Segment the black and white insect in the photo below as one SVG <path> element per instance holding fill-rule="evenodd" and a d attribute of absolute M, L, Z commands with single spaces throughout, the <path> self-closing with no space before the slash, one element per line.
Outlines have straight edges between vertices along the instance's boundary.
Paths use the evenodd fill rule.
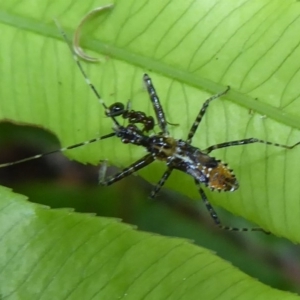
<path fill-rule="evenodd" d="M 170 136 L 164 111 L 157 93 L 150 77 L 146 74 L 143 75 L 143 80 L 151 101 L 160 132 L 152 134 L 149 133 L 155 126 L 154 118 L 142 112 L 127 109 L 120 101 L 108 107 L 96 89 L 87 76 L 77 56 L 70 45 L 64 32 L 60 29 L 63 36 L 72 52 L 74 59 L 86 82 L 90 87 L 101 105 L 104 107 L 105 113 L 111 120 L 113 124 L 113 132 L 87 141 L 46 153 L 37 155 L 13 162 L 0 164 L 0 168 L 6 167 L 42 157 L 57 152 L 61 152 L 86 145 L 98 141 L 115 136 L 121 140 L 121 142 L 143 147 L 148 153 L 141 158 L 110 178 L 102 178 L 100 184 L 108 186 L 142 169 L 156 160 L 164 162 L 168 167 L 152 191 L 150 197 L 154 198 L 174 170 L 178 170 L 189 175 L 193 178 L 198 189 L 201 197 L 214 222 L 219 228 L 231 231 L 265 231 L 260 228 L 238 228 L 223 225 L 220 220 L 217 214 L 211 205 L 201 185 L 205 186 L 212 190 L 223 191 L 234 191 L 238 189 L 239 185 L 237 180 L 231 169 L 224 163 L 209 155 L 214 150 L 227 147 L 259 143 L 290 149 L 300 144 L 299 142 L 291 146 L 274 143 L 255 138 L 251 138 L 227 142 L 213 145 L 203 150 L 191 145 L 193 138 L 204 115 L 211 101 L 219 98 L 227 93 L 230 88 L 228 87 L 224 91 L 212 96 L 204 102 L 189 131 L 186 139 L 176 139 Z M 118 119 L 120 117 L 128 120 L 128 125 L 121 125 Z"/>

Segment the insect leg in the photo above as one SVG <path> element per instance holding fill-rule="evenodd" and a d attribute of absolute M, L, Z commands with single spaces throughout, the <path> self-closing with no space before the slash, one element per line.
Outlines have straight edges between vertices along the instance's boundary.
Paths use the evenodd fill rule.
<path fill-rule="evenodd" d="M 83 142 L 79 143 L 66 147 L 56 150 L 45 153 L 38 154 L 33 156 L 22 159 L 17 161 L 6 163 L 0 164 L 0 168 L 6 167 L 22 163 L 28 161 L 36 159 L 52 154 L 60 152 L 62 152 L 76 148 L 90 144 L 107 138 L 112 137 L 116 135 L 116 133 L 111 133 L 100 137 L 99 137 Z"/>
<path fill-rule="evenodd" d="M 256 227 L 250 228 L 241 228 L 226 226 L 222 224 L 217 214 L 212 206 L 208 200 L 203 190 L 200 185 L 200 183 L 195 180 L 195 182 L 199 190 L 200 195 L 207 209 L 215 224 L 221 229 L 231 231 L 261 231 L 267 234 L 269 233 L 265 231 L 261 228 Z"/>
<path fill-rule="evenodd" d="M 169 167 L 165 172 L 157 184 L 152 190 L 149 197 L 152 199 L 155 198 L 155 197 L 171 174 L 173 170 L 174 169 Z"/>
<path fill-rule="evenodd" d="M 153 158 L 152 154 L 148 154 L 146 155 L 118 173 L 107 179 L 101 178 L 99 184 L 107 186 L 112 184 L 124 178 L 141 169 L 148 165 L 154 161 L 154 156 Z"/>
<path fill-rule="evenodd" d="M 163 134 L 167 136 L 169 133 L 167 127 L 167 123 L 163 109 L 163 108 L 160 102 L 159 98 L 153 85 L 150 77 L 146 74 L 144 74 L 143 79 L 144 82 L 146 87 L 155 112 L 158 123 L 159 126 Z"/>
<path fill-rule="evenodd" d="M 298 142 L 291 146 L 280 144 L 254 138 L 248 138 L 250 139 L 245 139 L 234 141 L 221 143 L 219 144 L 213 145 L 203 150 L 203 152 L 207 153 L 208 154 L 212 151 L 217 149 L 234 146 L 245 145 L 255 143 L 261 143 L 274 146 L 288 149 L 292 149 L 298 145 L 300 144 L 300 142 Z"/>
<path fill-rule="evenodd" d="M 211 101 L 220 97 L 224 95 L 229 91 L 230 87 L 228 86 L 226 90 L 212 96 L 208 99 L 205 101 L 196 118 L 189 131 L 187 141 L 188 144 L 191 144 L 192 140 L 193 137 L 204 115 Z"/>

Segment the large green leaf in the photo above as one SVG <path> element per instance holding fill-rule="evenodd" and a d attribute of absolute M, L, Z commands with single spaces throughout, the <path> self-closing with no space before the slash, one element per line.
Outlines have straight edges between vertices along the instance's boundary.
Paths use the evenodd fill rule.
<path fill-rule="evenodd" d="M 107 103 L 131 100 L 134 108 L 152 114 L 151 105 L 141 83 L 142 74 L 148 72 L 154 82 L 166 112 L 168 120 L 181 126 L 169 126 L 173 137 L 185 138 L 190 127 L 204 100 L 212 94 L 222 91 L 228 84 L 232 88 L 228 96 L 213 102 L 192 144 L 202 148 L 221 142 L 251 137 L 255 137 L 275 142 L 292 144 L 300 140 L 297 79 L 299 79 L 299 22 L 300 3 L 293 1 L 171 1 L 116 1 L 114 9 L 102 17 L 85 42 L 86 48 L 103 57 L 103 63 L 99 65 L 84 64 L 84 68 Z M 61 139 L 62 145 L 68 145 L 110 132 L 111 121 L 104 117 L 103 110 L 85 83 L 57 29 L 52 20 L 57 17 L 67 32 L 72 32 L 80 19 L 88 10 L 106 3 L 102 1 L 84 4 L 78 2 L 70 3 L 59 1 L 49 3 L 32 0 L 19 2 L 13 1 L 2 1 L 0 8 L 1 31 L 0 66 L 1 79 L 0 84 L 0 118 L 22 123 L 39 125 L 52 131 Z M 300 171 L 295 163 L 300 154 L 300 147 L 290 151 L 259 144 L 216 151 L 215 155 L 227 161 L 234 170 L 240 182 L 240 188 L 237 192 L 224 194 L 207 193 L 211 202 L 222 206 L 232 212 L 255 222 L 267 230 L 296 242 L 300 240 L 298 221 L 300 212 L 298 179 Z M 111 139 L 70 152 L 69 157 L 83 162 L 96 163 L 101 159 L 107 158 L 114 164 L 123 166 L 127 165 L 143 155 L 143 150 L 130 145 L 122 145 L 118 139 Z M 191 178 L 179 172 L 173 174 L 167 186 L 195 198 L 199 196 Z M 163 164 L 158 163 L 140 172 L 147 180 L 157 182 L 164 170 Z"/>
<path fill-rule="evenodd" d="M 12 200 L 9 190 L 1 187 L 0 223 L 1 229 L 0 282 L 0 299 L 99 299 L 148 299 L 199 299 L 199 295 L 205 299 L 231 299 L 238 297 L 245 299 L 300 299 L 297 296 L 270 288 L 244 274 L 206 249 L 196 246 L 183 239 L 169 238 L 137 231 L 128 225 L 123 224 L 112 218 L 100 218 L 65 210 L 52 210 L 25 201 L 24 197 L 16 194 Z"/>

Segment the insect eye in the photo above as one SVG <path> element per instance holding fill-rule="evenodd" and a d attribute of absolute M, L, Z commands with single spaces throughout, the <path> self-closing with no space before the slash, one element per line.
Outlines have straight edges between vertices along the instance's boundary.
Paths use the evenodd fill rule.
<path fill-rule="evenodd" d="M 106 115 L 109 117 L 114 116 L 118 116 L 122 115 L 125 109 L 124 108 L 124 104 L 119 102 L 117 102 L 115 103 L 110 106 L 109 107 L 109 114 L 107 111 Z"/>

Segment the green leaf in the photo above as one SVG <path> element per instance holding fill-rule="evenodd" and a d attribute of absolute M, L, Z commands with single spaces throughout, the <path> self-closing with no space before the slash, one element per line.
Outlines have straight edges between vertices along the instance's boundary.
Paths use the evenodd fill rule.
<path fill-rule="evenodd" d="M 2 299 L 119 299 L 123 298 L 130 299 L 199 299 L 199 294 L 205 299 L 231 299 L 238 297 L 245 299 L 299 299 L 297 296 L 270 288 L 244 274 L 206 249 L 193 245 L 188 241 L 176 238 L 168 238 L 134 230 L 131 226 L 123 224 L 112 218 L 100 218 L 65 210 L 53 210 L 26 202 L 24 196 L 15 194 L 12 200 L 10 190 L 1 187 L 0 223 L 1 233 L 1 252 L 0 259 L 1 293 Z"/>
<path fill-rule="evenodd" d="M 211 1 L 154 1 L 116 1 L 114 9 L 99 18 L 99 23 L 85 40 L 86 49 L 93 51 L 105 61 L 101 64 L 84 64 L 85 70 L 107 103 L 131 99 L 133 108 L 153 114 L 150 102 L 141 82 L 143 73 L 147 72 L 152 78 L 165 110 L 169 122 L 181 125 L 169 126 L 172 136 L 184 139 L 201 106 L 206 98 L 231 86 L 231 91 L 227 96 L 212 103 L 192 143 L 202 149 L 212 144 L 252 137 L 290 145 L 300 140 L 299 129 L 299 49 L 300 37 L 298 33 L 300 4 L 294 1 L 222 1 L 215 3 Z M 23 124 L 33 124 L 50 130 L 58 136 L 63 146 L 74 144 L 110 132 L 112 124 L 109 118 L 104 117 L 103 109 L 85 83 L 53 21 L 55 16 L 69 35 L 86 12 L 95 7 L 108 4 L 102 1 L 87 4 L 58 1 L 50 3 L 32 0 L 23 2 L 1 1 L 0 6 L 1 45 L 0 50 L 0 119 L 6 119 Z M 298 225 L 300 207 L 298 199 L 300 170 L 297 165 L 300 149 L 287 150 L 260 144 L 216 150 L 213 155 L 229 163 L 240 182 L 240 189 L 234 193 L 219 194 L 206 192 L 211 202 L 256 223 L 268 231 L 296 242 L 300 240 Z M 117 139 L 112 139 L 68 152 L 69 157 L 85 163 L 95 163 L 107 158 L 114 164 L 125 167 L 143 155 L 143 149 L 129 145 L 124 145 Z M 166 186 L 199 200 L 199 195 L 191 177 L 182 173 L 174 172 Z M 151 182 L 157 182 L 166 167 L 161 163 L 156 163 L 140 173 Z"/>

